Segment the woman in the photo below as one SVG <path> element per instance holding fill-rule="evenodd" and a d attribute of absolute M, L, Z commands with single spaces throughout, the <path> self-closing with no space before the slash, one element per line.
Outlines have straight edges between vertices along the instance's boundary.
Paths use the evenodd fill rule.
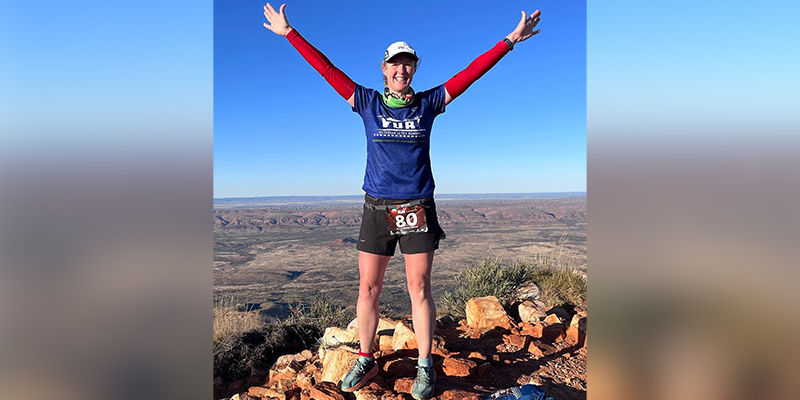
<path fill-rule="evenodd" d="M 359 359 L 341 381 L 341 389 L 348 392 L 358 390 L 378 373 L 372 347 L 379 318 L 379 298 L 387 265 L 398 243 L 405 259 L 407 284 L 412 304 L 413 325 L 419 352 L 417 377 L 412 388 L 412 395 L 416 400 L 433 397 L 435 379 L 431 351 L 436 315 L 435 305 L 431 293 L 430 277 L 434 253 L 445 234 L 438 224 L 433 196 L 434 184 L 429 156 L 430 132 L 434 118 L 445 111 L 445 107 L 492 67 L 518 43 L 538 34 L 540 30 L 533 31 L 539 21 L 540 13 L 537 9 L 529 18 L 524 11 L 516 28 L 501 41 L 444 84 L 418 94 L 410 87 L 420 59 L 414 49 L 405 42 L 395 42 L 387 48 L 383 59 L 384 91 L 380 92 L 357 85 L 289 25 L 283 4 L 277 12 L 268 2 L 263 11 L 270 24 L 264 23 L 265 27 L 278 35 L 285 36 L 298 51 L 329 83 L 363 119 L 367 140 L 367 163 L 363 189 L 366 193 L 362 223 L 358 242 L 360 282 L 357 315 L 360 344 Z"/>

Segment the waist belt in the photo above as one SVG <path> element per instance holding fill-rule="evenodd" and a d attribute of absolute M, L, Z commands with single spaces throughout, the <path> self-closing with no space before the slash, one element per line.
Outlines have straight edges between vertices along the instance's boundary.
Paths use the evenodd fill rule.
<path fill-rule="evenodd" d="M 365 201 L 364 208 L 371 210 L 387 211 L 394 208 L 404 208 L 411 207 L 416 205 L 420 205 L 425 208 L 430 208 L 430 206 L 422 203 L 428 199 L 426 198 L 422 199 L 417 199 L 409 201 L 404 203 L 394 204 L 372 204 Z"/>

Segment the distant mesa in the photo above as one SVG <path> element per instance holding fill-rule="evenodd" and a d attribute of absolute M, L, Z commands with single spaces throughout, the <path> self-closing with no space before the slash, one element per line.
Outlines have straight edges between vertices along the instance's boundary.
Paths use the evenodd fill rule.
<path fill-rule="evenodd" d="M 335 240 L 321 243 L 322 245 L 329 246 L 339 247 L 344 246 L 352 246 L 357 243 L 357 239 L 350 237 L 346 237 L 344 238 Z"/>

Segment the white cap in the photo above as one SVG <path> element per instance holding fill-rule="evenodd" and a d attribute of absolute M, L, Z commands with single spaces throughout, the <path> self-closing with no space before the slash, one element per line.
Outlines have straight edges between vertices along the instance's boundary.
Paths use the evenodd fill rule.
<path fill-rule="evenodd" d="M 391 44 L 387 49 L 384 56 L 384 63 L 386 62 L 396 55 L 402 53 L 407 53 L 414 57 L 418 62 L 419 58 L 416 54 L 415 50 L 409 45 L 405 42 L 399 41 Z"/>

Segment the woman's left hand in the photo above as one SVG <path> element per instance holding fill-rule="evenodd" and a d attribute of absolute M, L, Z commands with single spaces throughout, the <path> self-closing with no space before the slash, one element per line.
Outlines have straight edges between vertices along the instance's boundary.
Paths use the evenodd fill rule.
<path fill-rule="evenodd" d="M 514 44 L 524 41 L 541 32 L 541 29 L 534 31 L 534 29 L 540 21 L 541 12 L 537 10 L 528 17 L 526 13 L 522 10 L 522 17 L 516 28 L 509 35 L 505 36 Z"/>

